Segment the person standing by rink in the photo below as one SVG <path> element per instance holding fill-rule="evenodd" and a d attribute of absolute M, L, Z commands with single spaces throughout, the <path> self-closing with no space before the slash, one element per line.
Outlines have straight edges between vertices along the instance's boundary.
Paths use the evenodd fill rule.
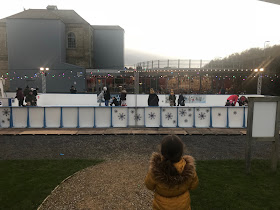
<path fill-rule="evenodd" d="M 181 92 L 178 99 L 178 106 L 185 106 L 185 100 L 183 95 L 182 92 Z"/>
<path fill-rule="evenodd" d="M 101 105 L 102 99 L 104 99 L 104 95 L 106 90 L 107 92 L 107 88 L 105 87 L 103 87 L 103 89 L 99 95 L 97 96 L 97 100 L 99 104 L 100 107 Z"/>
<path fill-rule="evenodd" d="M 112 103 L 111 101 L 110 105 L 111 107 L 114 103 L 115 106 L 119 106 L 119 103 L 116 97 L 113 97 L 112 99 Z"/>
<path fill-rule="evenodd" d="M 159 106 L 158 101 L 159 103 L 159 99 L 157 95 L 153 89 L 152 87 L 150 90 L 150 93 L 148 99 L 148 106 Z"/>
<path fill-rule="evenodd" d="M 105 106 L 108 106 L 109 105 L 110 97 L 111 99 L 110 95 L 110 92 L 108 88 L 106 91 L 104 89 L 104 94 Z"/>
<path fill-rule="evenodd" d="M 235 106 L 238 100 L 239 96 L 240 95 L 232 95 L 228 97 L 227 100 L 229 100 L 229 101 L 231 105 L 231 106 Z"/>
<path fill-rule="evenodd" d="M 77 89 L 72 85 L 70 89 L 70 93 L 72 94 L 76 94 L 77 93 Z"/>
<path fill-rule="evenodd" d="M 17 106 L 25 106 L 23 105 L 24 97 L 23 93 L 22 88 L 18 88 L 16 94 L 16 98 L 18 99 L 18 103 L 19 105 Z"/>
<path fill-rule="evenodd" d="M 33 92 L 34 91 L 30 90 L 28 95 L 26 96 L 25 101 L 27 104 L 27 106 L 36 106 L 36 102 L 37 100 L 35 96 L 34 97 Z"/>
<path fill-rule="evenodd" d="M 30 89 L 28 85 L 27 85 L 23 92 L 25 97 L 28 96 Z"/>
<path fill-rule="evenodd" d="M 120 100 L 121 106 L 127 106 L 126 101 L 126 95 L 127 93 L 125 89 L 124 88 L 121 92 L 120 96 Z"/>
<path fill-rule="evenodd" d="M 153 153 L 151 158 L 149 170 L 147 174 L 145 179 L 145 183 L 146 187 L 154 193 L 154 197 L 152 206 L 154 210 L 191 210 L 191 205 L 190 192 L 188 191 L 195 189 L 198 185 L 199 180 L 196 172 L 195 161 L 193 157 L 187 155 L 183 156 L 184 149 L 184 145 L 182 141 L 178 136 L 174 135 L 169 135 L 164 137 L 161 143 L 160 147 L 160 153 Z"/>
<path fill-rule="evenodd" d="M 175 97 L 173 89 L 171 89 L 169 97 L 170 106 L 176 106 L 176 95 Z"/>

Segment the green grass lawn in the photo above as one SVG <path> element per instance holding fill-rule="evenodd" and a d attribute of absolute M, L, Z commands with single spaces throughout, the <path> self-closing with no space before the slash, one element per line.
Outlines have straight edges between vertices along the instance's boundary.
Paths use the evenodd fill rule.
<path fill-rule="evenodd" d="M 245 162 L 240 160 L 229 160 L 223 161 L 217 160 L 219 161 L 197 161 L 197 172 L 200 180 L 199 187 L 195 190 L 191 192 L 192 206 L 192 210 L 203 209 L 240 209 L 244 210 L 259 209 L 268 209 L 272 210 L 280 209 L 280 171 L 279 166 L 276 173 L 272 173 L 270 169 L 270 162 L 263 160 L 255 160 L 252 162 L 251 175 L 245 175 Z"/>
<path fill-rule="evenodd" d="M 191 192 L 192 206 L 192 210 L 203 209 L 242 209 L 246 210 L 257 209 L 280 209 L 280 169 L 275 173 L 271 173 L 269 161 L 259 160 L 252 161 L 252 175 L 245 175 L 245 165 L 244 161 L 238 160 L 228 160 L 224 161 L 216 160 L 214 161 L 197 161 L 197 170 L 200 181 L 198 188 Z M 95 160 L 13 160 L 3 161 L 0 161 L 0 209 L 36 209 L 48 194 L 64 179 L 77 171 L 100 162 Z"/>
<path fill-rule="evenodd" d="M 0 160 L 0 209 L 25 209 L 27 210 L 36 209 L 57 185 L 67 177 L 80 170 L 87 167 L 102 162 L 97 160 Z"/>

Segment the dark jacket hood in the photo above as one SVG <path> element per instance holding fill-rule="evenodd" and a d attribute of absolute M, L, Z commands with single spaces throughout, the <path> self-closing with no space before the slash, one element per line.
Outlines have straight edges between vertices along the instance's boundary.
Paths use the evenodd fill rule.
<path fill-rule="evenodd" d="M 160 183 L 161 183 L 165 184 L 169 186 L 179 185 L 183 183 L 188 181 L 188 180 L 193 178 L 195 175 L 196 168 L 195 167 L 195 161 L 193 157 L 188 155 L 181 157 L 185 160 L 186 164 L 181 174 L 178 173 L 177 175 L 173 176 L 169 175 L 164 169 L 164 161 L 163 163 L 164 158 L 161 154 L 157 153 L 153 153 L 151 158 L 150 165 L 150 169 L 152 173 L 154 180 Z"/>

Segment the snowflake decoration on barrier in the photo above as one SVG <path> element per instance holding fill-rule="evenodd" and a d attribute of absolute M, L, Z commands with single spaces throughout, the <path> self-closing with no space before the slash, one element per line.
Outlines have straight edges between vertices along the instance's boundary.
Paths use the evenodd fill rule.
<path fill-rule="evenodd" d="M 9 116 L 10 115 L 10 111 L 7 109 L 5 109 L 1 112 L 3 112 L 3 116 L 6 115 L 4 116 Z"/>
<path fill-rule="evenodd" d="M 219 118 L 221 115 L 221 113 L 218 113 Z"/>
<path fill-rule="evenodd" d="M 139 121 L 141 120 L 141 115 L 139 114 L 136 115 L 135 113 L 134 118 L 135 122 L 136 120 Z"/>
<path fill-rule="evenodd" d="M 187 115 L 190 117 L 192 117 L 192 114 Z"/>
<path fill-rule="evenodd" d="M 198 108 L 195 110 L 198 112 L 201 110 Z"/>
<path fill-rule="evenodd" d="M 4 119 L 3 121 L 2 119 L 2 123 L 5 123 Z"/>
<path fill-rule="evenodd" d="M 120 113 L 118 116 L 119 120 L 123 120 L 122 121 L 125 119 L 125 114 L 124 113 Z"/>
<path fill-rule="evenodd" d="M 173 124 L 176 124 L 176 120 L 173 120 Z"/>
<path fill-rule="evenodd" d="M 131 110 L 131 114 L 134 114 L 135 111 L 133 110 Z"/>
<path fill-rule="evenodd" d="M 114 112 L 117 113 L 119 111 L 115 109 Z"/>
<path fill-rule="evenodd" d="M 173 117 L 172 113 L 167 113 L 165 116 L 165 118 L 169 120 L 173 118 Z"/>
<path fill-rule="evenodd" d="M 209 113 L 209 111 L 210 110 L 206 109 L 206 113 Z"/>
<path fill-rule="evenodd" d="M 183 109 L 179 111 L 179 113 L 181 117 L 186 116 L 187 113 L 185 109 Z"/>
<path fill-rule="evenodd" d="M 192 109 L 190 108 L 188 109 L 189 113 Z"/>
<path fill-rule="evenodd" d="M 10 118 L 7 118 L 8 123 L 10 120 Z"/>
<path fill-rule="evenodd" d="M 187 123 L 188 121 L 188 119 L 185 119 L 184 122 Z"/>
<path fill-rule="evenodd" d="M 206 114 L 202 112 L 201 112 L 198 117 L 200 120 L 204 120 L 206 118 Z"/>
<path fill-rule="evenodd" d="M 165 108 L 163 108 L 162 111 L 165 112 Z"/>
<path fill-rule="evenodd" d="M 155 119 L 156 115 L 155 113 L 151 112 L 149 115 L 149 117 L 151 120 Z"/>
<path fill-rule="evenodd" d="M 236 115 L 237 115 L 237 111 L 234 111 L 233 114 Z"/>

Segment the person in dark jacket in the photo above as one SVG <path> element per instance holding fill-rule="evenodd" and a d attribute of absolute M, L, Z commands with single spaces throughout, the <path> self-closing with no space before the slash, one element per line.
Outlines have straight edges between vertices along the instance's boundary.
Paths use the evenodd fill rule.
<path fill-rule="evenodd" d="M 18 100 L 19 107 L 20 106 L 24 106 L 23 103 L 24 99 L 24 95 L 22 89 L 23 88 L 18 88 L 16 93 L 16 97 Z"/>
<path fill-rule="evenodd" d="M 127 106 L 126 101 L 126 95 L 127 93 L 125 89 L 123 91 L 122 89 L 120 96 L 121 106 Z"/>
<path fill-rule="evenodd" d="M 104 93 L 105 106 L 108 106 L 109 105 L 109 101 L 111 97 L 110 96 L 110 92 L 108 88 L 107 89 Z"/>
<path fill-rule="evenodd" d="M 176 95 L 175 97 L 173 89 L 171 89 L 169 97 L 170 106 L 176 106 Z"/>
<path fill-rule="evenodd" d="M 180 93 L 178 100 L 178 106 L 185 106 L 185 101 L 184 97 L 182 93 Z"/>
<path fill-rule="evenodd" d="M 29 96 L 29 93 L 30 89 L 28 85 L 27 85 L 25 89 L 24 88 L 24 93 L 23 91 L 25 98 L 28 94 Z"/>
<path fill-rule="evenodd" d="M 33 90 L 33 95 L 36 97 L 38 94 L 39 88 L 37 86 L 37 88 Z"/>
<path fill-rule="evenodd" d="M 110 105 L 111 107 L 114 103 L 115 106 L 119 106 L 119 103 L 116 97 L 111 98 L 113 99 L 112 102 L 111 104 L 110 102 Z"/>
<path fill-rule="evenodd" d="M 157 95 L 153 89 L 152 87 L 150 90 L 150 93 L 148 99 L 148 106 L 160 106 L 158 105 L 159 99 Z"/>
<path fill-rule="evenodd" d="M 26 96 L 25 101 L 27 104 L 27 106 L 36 106 L 36 102 L 37 100 L 35 96 L 33 95 L 33 91 L 30 90 L 28 95 Z"/>
<path fill-rule="evenodd" d="M 70 91 L 71 94 L 76 94 L 77 93 L 77 89 L 73 86 L 71 86 Z"/>

